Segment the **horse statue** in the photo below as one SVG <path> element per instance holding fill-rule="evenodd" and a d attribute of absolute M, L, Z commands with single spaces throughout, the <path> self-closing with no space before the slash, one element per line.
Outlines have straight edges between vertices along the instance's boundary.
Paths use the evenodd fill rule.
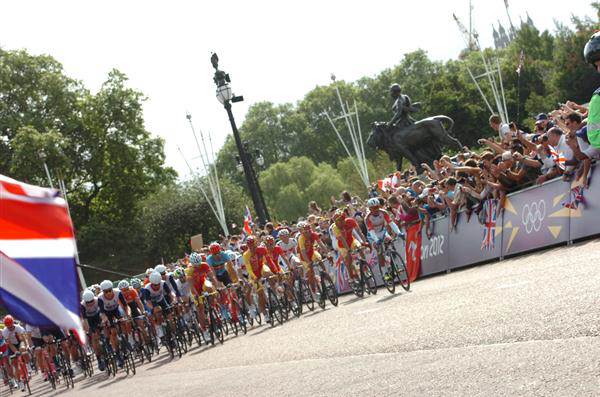
<path fill-rule="evenodd" d="M 425 163 L 433 167 L 433 161 L 442 157 L 441 145 L 456 145 L 461 151 L 463 147 L 458 139 L 450 135 L 454 122 L 451 118 L 443 115 L 439 115 L 420 120 L 407 126 L 393 126 L 389 127 L 389 123 L 381 122 L 373 122 L 373 128 L 367 140 L 367 144 L 376 149 L 385 151 L 391 159 L 396 162 L 397 169 L 401 170 L 403 158 L 407 158 L 415 167 L 418 173 L 423 172 L 421 164 Z M 444 127 L 444 122 L 449 124 L 448 128 Z"/>

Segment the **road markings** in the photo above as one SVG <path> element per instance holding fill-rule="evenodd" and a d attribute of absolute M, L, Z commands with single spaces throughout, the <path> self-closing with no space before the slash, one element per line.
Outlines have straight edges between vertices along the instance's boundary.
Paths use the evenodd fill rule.
<path fill-rule="evenodd" d="M 500 289 L 516 287 L 529 284 L 532 282 L 530 281 L 523 281 L 521 282 L 517 282 L 517 283 L 501 285 L 496 287 L 495 289 Z"/>

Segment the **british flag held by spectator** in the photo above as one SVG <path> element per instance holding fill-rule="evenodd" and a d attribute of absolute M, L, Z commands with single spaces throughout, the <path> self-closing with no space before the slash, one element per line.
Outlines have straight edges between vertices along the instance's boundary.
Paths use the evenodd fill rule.
<path fill-rule="evenodd" d="M 382 180 L 378 180 L 378 188 L 384 192 L 390 191 L 392 187 L 392 178 L 388 177 Z"/>
<path fill-rule="evenodd" d="M 481 249 L 491 251 L 494 249 L 495 241 L 495 234 L 497 214 L 497 205 L 495 199 L 489 199 L 485 201 L 483 210 L 486 214 L 483 233 L 483 240 L 482 244 Z"/>
<path fill-rule="evenodd" d="M 554 161 L 559 168 L 563 171 L 566 169 L 565 163 L 566 159 L 563 153 L 556 150 L 557 149 L 549 145 L 549 150 L 552 157 L 553 157 Z"/>
<path fill-rule="evenodd" d="M 20 320 L 35 326 L 57 326 L 61 328 L 74 330 L 80 340 L 85 340 L 79 314 L 79 289 L 76 272 L 76 251 L 74 231 L 68 212 L 66 201 L 59 196 L 56 190 L 29 185 L 4 176 L 0 175 L 0 255 L 0 299 L 9 312 Z"/>
<path fill-rule="evenodd" d="M 564 207 L 575 210 L 577 209 L 580 203 L 581 203 L 585 204 L 585 200 L 583 194 L 584 190 L 583 186 L 577 186 L 573 188 L 572 188 L 570 192 L 570 198 L 569 202 L 563 204 Z"/>
<path fill-rule="evenodd" d="M 251 213 L 248 207 L 246 205 L 245 209 L 246 208 L 244 219 L 244 224 L 243 231 L 246 237 L 252 234 L 252 230 L 254 226 L 252 219 Z"/>

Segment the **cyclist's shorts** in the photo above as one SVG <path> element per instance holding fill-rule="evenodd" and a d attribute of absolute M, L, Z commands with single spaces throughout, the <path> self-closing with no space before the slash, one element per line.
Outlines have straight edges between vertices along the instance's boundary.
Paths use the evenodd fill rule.
<path fill-rule="evenodd" d="M 356 250 L 360 248 L 361 247 L 361 243 L 357 240 L 355 239 L 354 238 L 350 247 L 351 250 Z M 342 248 L 338 247 L 338 251 L 343 258 L 347 257 L 348 253 L 348 251 L 344 248 Z"/>
<path fill-rule="evenodd" d="M 312 263 L 321 261 L 322 259 L 321 255 L 316 251 L 313 251 L 313 256 L 312 254 L 311 261 L 314 262 Z M 311 267 L 309 262 L 305 261 L 301 261 L 302 264 L 305 272 L 307 272 L 309 271 Z"/>
<path fill-rule="evenodd" d="M 229 274 L 227 271 L 223 271 L 221 274 L 217 273 L 216 275 L 216 279 L 221 282 L 226 286 L 229 286 L 232 282 L 230 278 Z"/>
<path fill-rule="evenodd" d="M 99 327 L 101 322 L 100 315 L 98 314 L 94 315 L 94 316 L 86 318 L 87 319 L 90 331 L 90 332 L 94 333 Z"/>
<path fill-rule="evenodd" d="M 105 314 L 107 316 L 108 320 L 111 325 L 116 323 L 118 320 L 122 318 L 120 311 L 118 309 L 114 309 L 116 310 L 106 311 Z"/>

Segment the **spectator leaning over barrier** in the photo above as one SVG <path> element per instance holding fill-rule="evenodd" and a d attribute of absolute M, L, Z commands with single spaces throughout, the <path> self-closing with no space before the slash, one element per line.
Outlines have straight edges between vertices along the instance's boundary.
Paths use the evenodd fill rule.
<path fill-rule="evenodd" d="M 510 129 L 509 125 L 501 122 L 501 119 L 499 115 L 495 114 L 494 114 L 490 116 L 489 121 L 489 125 L 492 129 L 498 133 L 501 140 L 504 140 L 506 135 L 510 133 Z"/>

